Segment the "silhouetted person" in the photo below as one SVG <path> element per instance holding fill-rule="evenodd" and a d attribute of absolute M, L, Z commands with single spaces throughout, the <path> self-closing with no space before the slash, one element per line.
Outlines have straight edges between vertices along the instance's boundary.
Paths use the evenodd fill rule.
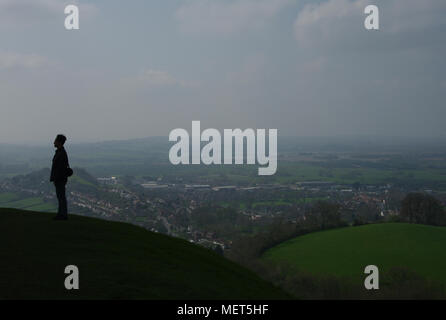
<path fill-rule="evenodd" d="M 64 144 L 66 140 L 66 136 L 58 134 L 54 142 L 54 145 L 57 149 L 53 158 L 52 163 L 51 174 L 50 181 L 54 183 L 56 191 L 56 195 L 58 200 L 58 210 L 57 215 L 53 218 L 56 220 L 68 220 L 67 204 L 65 188 L 67 181 L 68 175 L 67 171 L 69 167 L 68 157 L 65 149 L 64 148 Z"/>

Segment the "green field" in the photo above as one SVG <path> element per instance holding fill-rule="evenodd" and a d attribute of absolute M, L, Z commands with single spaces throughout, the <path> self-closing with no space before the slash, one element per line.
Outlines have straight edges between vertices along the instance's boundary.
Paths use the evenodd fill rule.
<path fill-rule="evenodd" d="M 10 193 L 0 193 L 0 207 L 7 208 L 25 209 L 34 211 L 49 212 L 55 212 L 57 209 L 55 205 L 51 203 L 45 202 L 42 198 L 36 197 L 29 197 L 21 199 L 18 194 Z"/>
<path fill-rule="evenodd" d="M 330 275 L 350 278 L 355 280 L 364 279 L 364 268 L 368 265 L 375 265 L 379 267 L 380 273 L 388 271 L 393 267 L 405 267 L 430 280 L 446 284 L 446 227 L 439 227 L 399 223 L 385 223 L 338 229 L 313 233 L 298 237 L 283 243 L 267 251 L 262 258 L 267 261 L 288 263 L 296 269 L 316 275 Z"/>
<path fill-rule="evenodd" d="M 2 262 L 0 266 L 0 299 L 286 299 L 291 297 L 271 284 L 261 279 L 252 272 L 236 264 L 209 250 L 180 239 L 150 232 L 142 228 L 127 224 L 71 215 L 69 221 L 53 221 L 51 214 L 9 209 L 0 209 L 0 255 Z M 80 280 L 80 290 L 69 290 L 64 289 L 65 266 L 74 264 L 79 268 Z"/>
<path fill-rule="evenodd" d="M 20 197 L 17 194 L 13 193 L 0 193 L 0 204 L 2 204 L 17 200 Z"/>
<path fill-rule="evenodd" d="M 324 181 L 342 184 L 351 184 L 357 182 L 364 184 L 374 184 L 397 183 L 410 184 L 417 183 L 438 184 L 444 186 L 446 183 L 446 172 L 444 168 L 427 168 L 421 167 L 408 169 L 398 168 L 376 168 L 364 166 L 365 167 L 335 167 L 331 168 L 316 164 L 293 162 L 281 162 L 275 177 L 276 182 L 283 183 L 292 183 L 298 181 Z"/>

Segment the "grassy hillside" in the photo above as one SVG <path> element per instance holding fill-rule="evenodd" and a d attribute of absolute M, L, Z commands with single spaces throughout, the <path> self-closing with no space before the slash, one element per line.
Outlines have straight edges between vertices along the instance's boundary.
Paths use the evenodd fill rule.
<path fill-rule="evenodd" d="M 0 299 L 80 299 L 260 299 L 277 299 L 290 298 L 285 293 L 246 269 L 208 250 L 189 243 L 183 240 L 149 232 L 144 229 L 127 224 L 72 215 L 69 221 L 51 221 L 53 214 L 24 211 L 13 209 L 0 209 L 0 289 Z M 64 267 L 71 264 L 78 266 L 80 274 L 80 289 L 68 291 L 64 287 Z"/>
<path fill-rule="evenodd" d="M 331 275 L 351 278 L 355 280 L 364 279 L 363 273 L 365 266 L 373 264 L 378 266 L 381 272 L 387 272 L 393 267 L 405 267 L 428 279 L 446 284 L 446 228 L 402 223 L 387 223 L 345 228 L 314 233 L 295 238 L 279 245 L 269 250 L 264 254 L 263 259 L 275 262 L 287 262 L 299 270 L 311 273 L 315 275 Z"/>

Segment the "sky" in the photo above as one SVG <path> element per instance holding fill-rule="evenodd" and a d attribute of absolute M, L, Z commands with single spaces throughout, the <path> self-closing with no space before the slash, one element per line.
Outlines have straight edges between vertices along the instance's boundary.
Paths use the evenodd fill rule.
<path fill-rule="evenodd" d="M 446 137 L 446 0 L 329 0 L 315 1 L 287 0 L 97 0 L 0 0 L 0 143 L 44 143 L 52 140 L 57 133 L 65 133 L 72 143 L 139 138 L 153 136 L 167 136 L 174 128 L 184 128 L 190 132 L 192 120 L 200 120 L 202 128 L 232 129 L 258 128 L 277 129 L 280 136 L 381 136 Z M 379 8 L 380 30 L 364 29 L 364 8 L 371 3 Z M 66 30 L 64 8 L 70 4 L 78 5 L 80 12 L 80 30 Z"/>

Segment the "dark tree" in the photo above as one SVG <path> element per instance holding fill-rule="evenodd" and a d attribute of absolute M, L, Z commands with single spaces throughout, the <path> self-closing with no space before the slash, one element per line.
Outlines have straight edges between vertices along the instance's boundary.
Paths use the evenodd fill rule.
<path fill-rule="evenodd" d="M 421 193 L 410 193 L 402 200 L 401 209 L 401 217 L 406 221 L 412 223 L 416 223 L 432 225 L 445 225 L 446 220 L 444 211 L 442 206 L 439 200 L 430 195 Z"/>
<path fill-rule="evenodd" d="M 341 218 L 340 207 L 338 204 L 332 203 L 325 201 L 319 201 L 312 207 L 308 216 L 309 222 L 310 223 L 317 226 L 322 230 L 341 226 L 343 222 Z"/>

